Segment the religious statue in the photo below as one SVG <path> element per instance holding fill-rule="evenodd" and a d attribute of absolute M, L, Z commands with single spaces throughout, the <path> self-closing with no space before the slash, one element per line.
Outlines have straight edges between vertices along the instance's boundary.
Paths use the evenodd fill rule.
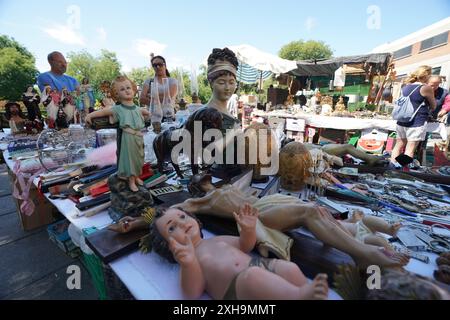
<path fill-rule="evenodd" d="M 133 100 L 136 90 L 136 86 L 126 76 L 118 76 L 112 84 L 112 93 L 115 100 L 120 102 L 120 105 L 116 105 L 111 108 L 99 110 L 86 116 L 86 123 L 91 124 L 93 118 L 109 116 L 114 118 L 115 122 L 119 122 L 119 126 L 121 130 L 121 138 L 117 138 L 119 155 L 118 158 L 118 177 L 127 181 L 131 191 L 136 192 L 139 190 L 138 185 L 143 187 L 143 181 L 138 177 L 141 175 L 144 162 L 144 146 L 143 135 L 141 131 L 145 126 L 144 117 L 149 117 L 150 115 L 146 109 L 140 108 L 134 104 Z"/>
<path fill-rule="evenodd" d="M 173 208 L 163 211 L 157 211 L 150 228 L 151 249 L 173 263 L 179 263 L 181 284 L 183 292 L 188 299 L 198 299 L 205 290 L 213 299 L 222 300 L 282 299 L 297 300 L 326 299 L 328 295 L 327 275 L 319 273 L 310 284 L 296 264 L 288 261 L 277 259 L 269 259 L 257 256 L 253 257 L 249 255 L 256 242 L 256 225 L 259 211 L 247 204 L 233 214 L 240 231 L 240 237 L 228 236 L 218 236 L 203 240 L 200 222 L 193 216 L 179 209 Z"/>
<path fill-rule="evenodd" d="M 338 102 L 336 103 L 334 112 L 337 113 L 345 112 L 346 111 L 346 107 L 344 103 L 344 100 L 342 96 L 340 96 Z"/>

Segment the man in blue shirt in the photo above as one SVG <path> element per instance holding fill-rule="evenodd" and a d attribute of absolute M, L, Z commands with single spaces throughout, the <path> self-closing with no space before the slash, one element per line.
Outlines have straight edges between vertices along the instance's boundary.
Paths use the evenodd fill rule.
<path fill-rule="evenodd" d="M 54 51 L 48 55 L 48 61 L 51 67 L 51 70 L 43 73 L 38 76 L 37 83 L 42 93 L 46 85 L 50 85 L 52 89 L 56 89 L 60 94 L 64 86 L 70 93 L 79 89 L 79 85 L 78 81 L 74 78 L 64 74 L 67 69 L 67 62 L 64 57 L 60 52 Z"/>

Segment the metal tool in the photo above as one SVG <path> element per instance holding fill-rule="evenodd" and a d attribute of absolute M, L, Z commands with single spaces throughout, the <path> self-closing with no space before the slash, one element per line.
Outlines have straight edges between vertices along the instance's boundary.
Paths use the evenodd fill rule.
<path fill-rule="evenodd" d="M 420 230 L 416 229 L 412 230 L 412 231 L 418 239 L 419 239 L 427 244 L 430 250 L 434 252 L 439 254 L 450 250 L 450 243 L 442 238 L 437 236 L 431 236 Z"/>
<path fill-rule="evenodd" d="M 430 260 L 428 256 L 412 251 L 404 247 L 396 246 L 395 245 L 393 246 L 395 251 L 409 256 L 410 257 L 425 263 L 428 264 Z"/>
<path fill-rule="evenodd" d="M 167 186 L 169 187 L 164 187 L 150 190 L 150 193 L 154 196 L 156 197 L 159 196 L 166 194 L 177 192 L 179 192 L 183 190 L 183 187 L 181 186 Z"/>
<path fill-rule="evenodd" d="M 404 229 L 400 229 L 397 234 L 397 237 L 405 247 L 411 250 L 416 251 L 423 251 L 427 249 L 427 247 L 424 242 L 423 242 L 418 238 L 413 230 Z"/>

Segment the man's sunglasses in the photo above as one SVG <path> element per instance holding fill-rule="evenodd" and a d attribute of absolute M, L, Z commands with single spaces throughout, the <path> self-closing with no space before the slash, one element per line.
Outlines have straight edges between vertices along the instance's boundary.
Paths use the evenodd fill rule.
<path fill-rule="evenodd" d="M 162 67 L 166 65 L 163 63 L 154 63 L 156 64 L 152 64 L 153 68 L 157 69 L 155 68 L 159 67 Z"/>

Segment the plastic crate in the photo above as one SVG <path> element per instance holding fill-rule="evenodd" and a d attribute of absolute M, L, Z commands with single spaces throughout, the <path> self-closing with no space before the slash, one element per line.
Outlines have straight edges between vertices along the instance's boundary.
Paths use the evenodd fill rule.
<path fill-rule="evenodd" d="M 101 259 L 94 254 L 88 254 L 83 251 L 83 258 L 84 264 L 86 268 L 89 272 L 95 288 L 98 294 L 100 300 L 109 300 L 107 292 L 105 279 L 104 274 L 104 267 Z M 84 236 L 91 234 L 98 231 L 95 227 L 87 228 L 83 229 Z"/>
<path fill-rule="evenodd" d="M 49 239 L 55 243 L 58 247 L 68 255 L 73 258 L 79 257 L 80 252 L 79 248 L 73 243 L 69 235 L 68 230 L 70 223 L 67 219 L 64 219 L 51 224 L 47 227 L 47 231 L 49 236 Z"/>

